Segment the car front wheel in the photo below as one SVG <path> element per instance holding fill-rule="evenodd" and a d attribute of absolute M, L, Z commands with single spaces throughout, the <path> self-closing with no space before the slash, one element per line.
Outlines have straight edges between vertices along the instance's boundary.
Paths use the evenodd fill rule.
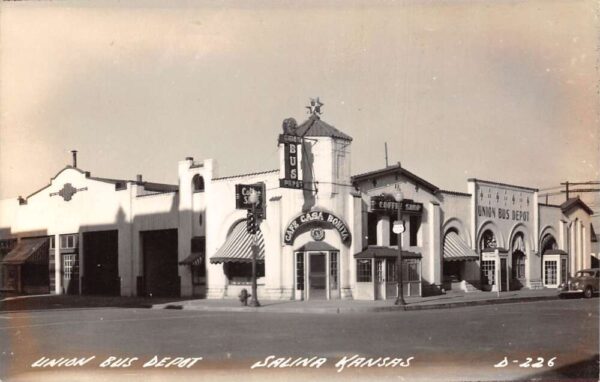
<path fill-rule="evenodd" d="M 593 295 L 593 289 L 591 287 L 587 287 L 584 291 L 584 297 L 587 298 L 591 298 Z"/>

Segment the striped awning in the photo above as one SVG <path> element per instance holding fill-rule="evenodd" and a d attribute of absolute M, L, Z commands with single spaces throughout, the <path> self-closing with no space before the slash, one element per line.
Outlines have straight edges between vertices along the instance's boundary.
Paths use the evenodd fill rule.
<path fill-rule="evenodd" d="M 204 253 L 202 252 L 192 252 L 190 255 L 183 260 L 179 262 L 179 265 L 201 265 L 204 261 Z"/>
<path fill-rule="evenodd" d="M 479 256 L 475 251 L 470 248 L 468 244 L 464 242 L 456 232 L 450 231 L 445 237 L 444 241 L 443 254 L 444 261 L 476 260 L 478 260 Z"/>
<path fill-rule="evenodd" d="M 234 262 L 252 262 L 252 251 L 253 235 L 247 232 L 245 219 L 237 224 L 227 238 L 225 242 L 210 260 L 211 263 Z M 257 243 L 259 250 L 257 257 L 257 261 L 264 261 L 265 248 L 264 239 L 262 233 L 258 231 L 257 235 Z"/>
<path fill-rule="evenodd" d="M 25 263 L 38 264 L 48 264 L 49 258 L 49 252 L 48 247 L 49 239 L 45 237 L 43 238 L 23 239 L 2 259 L 2 263 L 5 264 L 17 265 Z"/>
<path fill-rule="evenodd" d="M 519 251 L 525 253 L 525 245 L 522 235 L 521 237 L 520 235 L 516 237 L 513 244 L 513 251 Z"/>

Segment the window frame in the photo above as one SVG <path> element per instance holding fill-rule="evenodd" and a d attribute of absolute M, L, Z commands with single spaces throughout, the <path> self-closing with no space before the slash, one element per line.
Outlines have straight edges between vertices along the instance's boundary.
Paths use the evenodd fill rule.
<path fill-rule="evenodd" d="M 372 259 L 357 259 L 356 268 L 357 272 L 356 273 L 356 278 L 357 282 L 373 282 L 372 267 L 373 267 L 372 263 Z"/>

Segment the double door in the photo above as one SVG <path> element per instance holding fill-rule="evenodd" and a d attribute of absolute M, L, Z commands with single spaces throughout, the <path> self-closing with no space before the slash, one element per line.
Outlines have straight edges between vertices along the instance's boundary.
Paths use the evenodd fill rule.
<path fill-rule="evenodd" d="M 296 296 L 300 299 L 338 299 L 340 294 L 339 287 L 339 253 L 336 251 L 309 251 L 305 252 L 296 252 Z"/>

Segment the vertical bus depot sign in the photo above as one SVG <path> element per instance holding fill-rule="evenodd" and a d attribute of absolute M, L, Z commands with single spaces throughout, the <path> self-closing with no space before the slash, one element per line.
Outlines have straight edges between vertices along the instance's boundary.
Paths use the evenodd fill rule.
<path fill-rule="evenodd" d="M 252 210 L 252 203 L 248 200 L 252 190 L 255 190 L 258 194 L 258 201 L 256 205 L 256 212 L 260 218 L 266 218 L 266 202 L 265 183 L 258 183 L 254 184 L 236 184 L 235 187 L 236 209 Z"/>
<path fill-rule="evenodd" d="M 279 137 L 278 143 L 284 145 L 283 162 L 283 178 L 280 179 L 280 187 L 285 188 L 302 189 L 304 185 L 301 176 L 301 169 L 299 164 L 301 160 L 301 154 L 300 150 L 302 142 L 302 138 L 296 135 L 282 134 Z"/>

